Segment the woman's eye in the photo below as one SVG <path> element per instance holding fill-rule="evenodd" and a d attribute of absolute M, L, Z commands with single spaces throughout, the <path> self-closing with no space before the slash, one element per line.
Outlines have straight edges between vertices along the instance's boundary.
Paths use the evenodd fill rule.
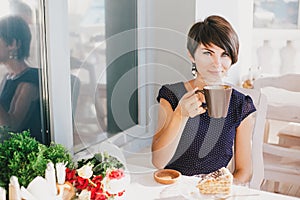
<path fill-rule="evenodd" d="M 212 53 L 208 51 L 203 52 L 204 55 L 212 55 Z"/>
<path fill-rule="evenodd" d="M 224 57 L 228 57 L 231 56 L 227 53 L 223 53 L 222 56 Z"/>

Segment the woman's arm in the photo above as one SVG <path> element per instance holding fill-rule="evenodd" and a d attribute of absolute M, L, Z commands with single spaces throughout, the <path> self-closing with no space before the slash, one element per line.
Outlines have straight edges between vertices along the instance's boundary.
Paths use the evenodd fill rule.
<path fill-rule="evenodd" d="M 164 168 L 172 158 L 175 152 L 179 142 L 182 132 L 187 121 L 189 117 L 193 117 L 200 114 L 206 112 L 201 106 L 202 104 L 199 97 L 195 92 L 198 88 L 185 94 L 180 101 L 178 105 L 174 111 L 168 101 L 162 98 L 161 98 L 160 102 L 160 106 L 158 116 L 158 125 L 156 133 L 153 138 L 152 145 L 152 162 L 155 167 L 160 168 Z"/>
<path fill-rule="evenodd" d="M 252 135 L 254 124 L 254 118 L 253 114 L 251 114 L 243 120 L 237 129 L 235 143 L 235 169 L 233 174 L 234 178 L 235 183 L 246 183 L 250 181 L 252 174 Z"/>
<path fill-rule="evenodd" d="M 30 107 L 32 101 L 36 100 L 38 97 L 38 88 L 32 84 L 28 83 L 20 83 L 17 88 L 14 96 L 11 103 L 10 109 L 7 113 L 0 105 L 0 124 L 2 125 L 6 125 L 14 129 L 18 129 L 25 117 Z"/>

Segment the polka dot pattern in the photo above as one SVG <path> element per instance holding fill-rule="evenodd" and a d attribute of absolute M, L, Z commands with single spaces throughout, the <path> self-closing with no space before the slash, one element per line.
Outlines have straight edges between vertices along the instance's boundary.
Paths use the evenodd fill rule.
<path fill-rule="evenodd" d="M 227 166 L 233 155 L 233 151 L 232 148 L 237 128 L 243 119 L 256 110 L 256 109 L 250 96 L 247 96 L 233 89 L 232 93 L 227 117 L 218 119 L 209 117 L 207 112 L 188 120 L 183 131 L 179 144 L 173 157 L 166 167 L 167 168 L 175 169 L 186 175 L 206 174 Z M 177 106 L 179 101 L 187 91 L 183 82 L 177 82 L 179 83 L 163 85 L 160 89 L 157 99 L 158 103 L 162 97 L 169 102 L 174 111 Z"/>

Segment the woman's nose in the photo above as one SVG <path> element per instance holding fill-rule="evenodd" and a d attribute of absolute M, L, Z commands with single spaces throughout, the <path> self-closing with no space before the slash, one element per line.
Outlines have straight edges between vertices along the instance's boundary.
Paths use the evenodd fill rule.
<path fill-rule="evenodd" d="M 217 68 L 220 68 L 221 66 L 221 57 L 217 56 L 214 56 L 213 59 L 214 66 Z"/>

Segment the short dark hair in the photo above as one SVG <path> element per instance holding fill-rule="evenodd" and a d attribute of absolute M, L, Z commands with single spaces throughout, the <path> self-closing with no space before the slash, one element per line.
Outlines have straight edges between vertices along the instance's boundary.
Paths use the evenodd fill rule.
<path fill-rule="evenodd" d="M 28 25 L 22 17 L 13 15 L 9 15 L 4 17 L 0 19 L 0 38 L 4 40 L 8 46 L 12 44 L 15 39 L 18 46 L 19 46 L 18 51 L 18 58 L 19 60 L 24 59 L 29 57 L 30 50 L 31 34 L 30 29 Z"/>
<path fill-rule="evenodd" d="M 230 56 L 233 64 L 237 62 L 238 58 L 239 46 L 239 40 L 237 34 L 231 25 L 227 20 L 220 16 L 214 15 L 207 17 L 204 21 L 200 21 L 194 24 L 190 29 L 188 35 L 187 44 L 187 48 L 190 53 L 193 57 L 198 45 L 202 44 L 205 46 L 209 46 L 211 43 L 225 50 Z"/>

